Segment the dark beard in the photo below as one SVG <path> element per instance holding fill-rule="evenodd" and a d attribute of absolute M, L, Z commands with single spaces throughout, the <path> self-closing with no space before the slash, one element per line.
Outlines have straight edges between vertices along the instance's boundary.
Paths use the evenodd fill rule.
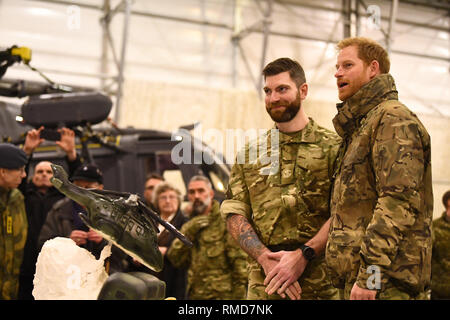
<path fill-rule="evenodd" d="M 270 108 L 269 109 L 266 105 L 266 109 L 273 121 L 280 123 L 287 122 L 291 120 L 296 116 L 299 111 L 301 107 L 300 91 L 298 91 L 298 93 L 295 101 L 294 101 L 288 105 L 287 106 L 286 105 L 283 101 L 277 102 L 279 103 L 270 104 Z M 272 108 L 277 106 L 286 106 L 285 108 L 283 112 L 280 113 L 279 111 L 272 112 Z"/>

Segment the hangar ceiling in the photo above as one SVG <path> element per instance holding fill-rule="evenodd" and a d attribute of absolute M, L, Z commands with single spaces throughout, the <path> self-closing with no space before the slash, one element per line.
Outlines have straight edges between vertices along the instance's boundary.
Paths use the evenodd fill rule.
<path fill-rule="evenodd" d="M 260 72 L 264 64 L 281 56 L 291 56 L 303 64 L 310 87 L 310 99 L 337 102 L 336 87 L 334 77 L 335 53 L 334 44 L 345 36 L 367 36 L 379 41 L 390 51 L 392 65 L 391 72 L 396 80 L 401 100 L 415 112 L 442 117 L 450 117 L 450 1 L 388 0 L 325 0 L 321 1 L 305 0 L 122 0 L 53 1 L 49 0 L 0 0 L 0 47 L 9 47 L 14 44 L 30 47 L 33 51 L 33 65 L 56 81 L 77 85 L 86 85 L 101 88 L 116 97 L 116 104 L 120 105 L 123 79 L 131 78 L 172 83 L 186 83 L 218 88 L 232 88 L 261 91 Z M 36 80 L 40 78 L 22 66 L 15 66 L 5 75 L 12 78 L 17 77 Z"/>

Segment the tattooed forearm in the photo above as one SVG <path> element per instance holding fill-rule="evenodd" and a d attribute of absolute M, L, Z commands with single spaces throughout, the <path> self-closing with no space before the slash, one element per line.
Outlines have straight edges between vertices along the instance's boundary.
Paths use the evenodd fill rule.
<path fill-rule="evenodd" d="M 259 239 L 253 228 L 246 218 L 240 215 L 234 214 L 230 214 L 227 219 L 227 226 L 228 230 L 234 239 L 238 241 L 243 250 L 256 260 L 260 255 L 266 248 Z"/>

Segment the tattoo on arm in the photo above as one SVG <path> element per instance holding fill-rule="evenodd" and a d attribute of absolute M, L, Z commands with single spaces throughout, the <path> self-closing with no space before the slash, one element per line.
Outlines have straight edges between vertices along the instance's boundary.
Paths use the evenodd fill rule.
<path fill-rule="evenodd" d="M 227 226 L 228 230 L 234 239 L 238 241 L 242 249 L 249 254 L 252 258 L 256 259 L 264 251 L 265 247 L 258 237 L 256 233 L 251 225 L 245 217 L 235 214 L 233 214 L 227 217 Z"/>

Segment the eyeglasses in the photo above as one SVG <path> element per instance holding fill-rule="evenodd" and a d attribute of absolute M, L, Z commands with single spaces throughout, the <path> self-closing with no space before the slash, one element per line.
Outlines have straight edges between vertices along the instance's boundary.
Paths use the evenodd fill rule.
<path fill-rule="evenodd" d="M 168 195 L 170 196 L 165 195 L 163 196 L 159 196 L 158 199 L 161 200 L 176 200 L 177 198 L 177 196 L 173 195 Z"/>

